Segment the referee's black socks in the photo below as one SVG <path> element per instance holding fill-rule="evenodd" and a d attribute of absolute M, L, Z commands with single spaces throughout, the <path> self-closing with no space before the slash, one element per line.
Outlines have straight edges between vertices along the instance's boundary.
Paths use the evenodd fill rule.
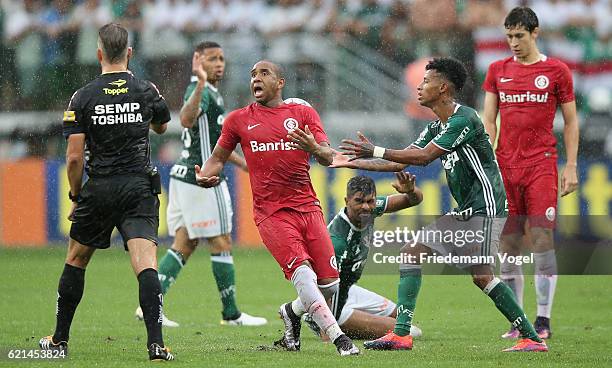
<path fill-rule="evenodd" d="M 70 327 L 77 307 L 82 297 L 84 288 L 84 280 L 85 270 L 65 263 L 64 269 L 59 281 L 57 302 L 56 311 L 56 329 L 52 340 L 57 343 L 63 341 L 68 341 Z"/>
<path fill-rule="evenodd" d="M 152 343 L 156 343 L 163 347 L 162 328 L 162 311 L 163 297 L 160 282 L 158 278 L 158 272 L 153 269 L 149 268 L 144 270 L 138 275 L 139 287 L 139 300 L 143 315 L 148 337 L 147 344 L 148 348 Z"/>

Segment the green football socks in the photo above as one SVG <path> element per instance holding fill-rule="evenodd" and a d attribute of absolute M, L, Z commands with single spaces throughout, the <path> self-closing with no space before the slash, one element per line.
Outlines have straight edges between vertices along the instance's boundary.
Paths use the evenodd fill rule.
<path fill-rule="evenodd" d="M 393 332 L 397 335 L 402 336 L 406 336 L 410 334 L 411 325 L 417 298 L 420 289 L 422 277 L 421 272 L 421 268 L 400 269 L 400 280 L 398 288 L 398 294 L 397 313 L 396 324 Z"/>
<path fill-rule="evenodd" d="M 533 326 L 526 316 L 524 312 L 517 302 L 511 289 L 498 278 L 494 278 L 485 288 L 483 291 L 491 298 L 500 312 L 511 322 L 513 326 L 517 328 L 523 338 L 528 338 L 534 341 L 540 342 L 542 341 L 538 336 Z"/>
<path fill-rule="evenodd" d="M 161 284 L 162 292 L 165 295 L 170 287 L 175 281 L 183 267 L 185 262 L 181 254 L 173 249 L 169 249 L 166 254 L 159 263 L 158 272 L 159 279 Z"/>
<path fill-rule="evenodd" d="M 222 314 L 224 320 L 233 320 L 240 317 L 240 312 L 236 304 L 236 297 L 235 274 L 233 260 L 233 258 L 230 252 L 211 254 L 212 268 L 213 274 L 216 281 L 218 290 L 219 290 L 223 307 Z"/>

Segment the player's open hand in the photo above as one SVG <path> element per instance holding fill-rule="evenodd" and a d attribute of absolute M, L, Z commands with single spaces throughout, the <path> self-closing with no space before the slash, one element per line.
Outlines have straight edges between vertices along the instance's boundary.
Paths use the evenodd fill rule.
<path fill-rule="evenodd" d="M 571 165 L 569 166 L 565 166 L 561 178 L 561 197 L 565 196 L 575 191 L 578 187 L 577 169 L 575 165 Z"/>
<path fill-rule="evenodd" d="M 287 136 L 291 141 L 289 143 L 290 146 L 296 149 L 300 149 L 307 152 L 311 153 L 315 152 L 319 145 L 317 143 L 313 135 L 309 129 L 307 124 L 302 131 L 299 127 L 297 127 L 289 132 Z"/>
<path fill-rule="evenodd" d="M 220 180 L 219 176 L 213 176 L 207 177 L 202 175 L 201 169 L 199 165 L 195 165 L 194 168 L 195 168 L 195 172 L 196 182 L 201 186 L 207 188 L 213 187 L 219 185 L 220 181 Z"/>
<path fill-rule="evenodd" d="M 392 185 L 397 192 L 407 194 L 414 192 L 415 186 L 416 176 L 411 174 L 408 172 L 401 171 L 396 173 L 396 181 Z"/>
<path fill-rule="evenodd" d="M 204 55 L 199 53 L 200 52 L 194 52 L 192 60 L 192 72 L 198 79 L 198 83 L 202 84 L 206 83 L 207 79 L 207 73 L 203 67 Z"/>
<path fill-rule="evenodd" d="M 352 161 L 351 161 L 349 157 L 345 155 L 343 155 L 343 153 L 332 148 L 333 156 L 334 154 L 332 164 L 328 167 L 333 168 L 347 168 L 356 169 L 357 165 Z"/>
<path fill-rule="evenodd" d="M 354 156 L 348 160 L 351 161 L 361 158 L 369 158 L 373 157 L 374 147 L 375 147 L 368 139 L 365 135 L 358 131 L 357 133 L 359 140 L 359 142 L 354 141 L 349 139 L 343 139 L 341 143 L 345 144 L 338 147 L 343 150 L 343 155 Z"/>

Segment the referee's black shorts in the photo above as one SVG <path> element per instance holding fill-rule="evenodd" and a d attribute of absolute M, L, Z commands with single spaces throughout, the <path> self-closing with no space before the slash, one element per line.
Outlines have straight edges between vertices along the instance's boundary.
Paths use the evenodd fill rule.
<path fill-rule="evenodd" d="M 159 208 L 160 203 L 158 197 L 152 193 L 150 179 L 145 175 L 132 174 L 134 175 L 119 175 L 115 176 L 90 178 L 83 187 L 81 191 L 81 198 L 75 210 L 69 236 L 83 245 L 101 249 L 109 248 L 112 231 L 116 227 L 122 236 L 127 251 L 127 241 L 136 238 L 143 238 L 158 243 Z"/>

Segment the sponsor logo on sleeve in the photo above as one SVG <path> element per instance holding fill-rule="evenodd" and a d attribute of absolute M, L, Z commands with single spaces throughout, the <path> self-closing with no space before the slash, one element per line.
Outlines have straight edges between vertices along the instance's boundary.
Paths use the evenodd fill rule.
<path fill-rule="evenodd" d="M 63 121 L 66 122 L 75 122 L 76 120 L 76 118 L 75 111 L 64 111 L 63 116 Z"/>
<path fill-rule="evenodd" d="M 470 128 L 469 127 L 465 127 L 454 142 L 451 147 L 453 148 L 460 144 L 465 138 L 470 130 Z"/>

